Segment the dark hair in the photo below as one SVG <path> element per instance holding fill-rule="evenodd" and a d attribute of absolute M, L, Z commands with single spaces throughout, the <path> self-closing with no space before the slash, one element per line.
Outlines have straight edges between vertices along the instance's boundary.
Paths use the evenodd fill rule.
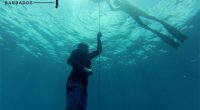
<path fill-rule="evenodd" d="M 89 45 L 86 43 L 79 43 L 77 48 L 79 49 L 88 48 L 89 48 Z"/>

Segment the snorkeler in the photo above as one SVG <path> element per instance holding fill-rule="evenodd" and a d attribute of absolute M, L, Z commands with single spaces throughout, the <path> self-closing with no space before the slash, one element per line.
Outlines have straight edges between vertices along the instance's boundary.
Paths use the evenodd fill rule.
<path fill-rule="evenodd" d="M 188 37 L 182 33 L 174 27 L 168 24 L 163 21 L 160 20 L 153 16 L 149 15 L 143 11 L 132 5 L 127 1 L 125 0 L 114 0 L 113 5 L 112 4 L 110 0 L 106 0 L 108 4 L 113 11 L 117 11 L 121 10 L 125 12 L 131 16 L 140 26 L 150 31 L 155 34 L 159 37 L 165 42 L 171 46 L 175 48 L 177 48 L 181 45 L 180 44 L 171 38 L 166 35 L 163 34 L 151 28 L 146 24 L 143 21 L 140 17 L 143 17 L 149 19 L 154 20 L 162 24 L 166 30 L 178 40 L 181 42 L 184 42 Z"/>
<path fill-rule="evenodd" d="M 86 110 L 87 100 L 87 90 L 88 78 L 91 74 L 92 76 L 91 65 L 91 61 L 92 59 L 100 54 L 102 50 L 101 39 L 101 33 L 99 32 L 97 36 L 97 50 L 93 51 L 94 52 L 89 53 L 89 45 L 88 45 L 84 43 L 80 43 L 77 48 L 73 51 L 72 51 L 71 55 L 67 61 L 67 63 L 73 67 L 73 68 L 69 77 L 67 81 L 66 90 L 67 88 L 67 101 L 66 110 Z"/>

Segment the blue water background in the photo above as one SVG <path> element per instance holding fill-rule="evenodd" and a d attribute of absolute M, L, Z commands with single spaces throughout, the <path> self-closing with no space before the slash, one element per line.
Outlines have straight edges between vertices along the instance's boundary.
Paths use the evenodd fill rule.
<path fill-rule="evenodd" d="M 166 44 L 153 34 L 141 28 L 126 14 L 122 12 L 115 12 L 111 11 L 105 2 L 101 2 L 101 28 L 103 35 L 103 52 L 101 56 L 100 77 L 101 82 L 99 91 L 98 82 L 98 58 L 93 60 L 93 67 L 94 75 L 89 78 L 88 93 L 88 110 L 96 110 L 100 107 L 103 110 L 200 110 L 199 102 L 200 100 L 199 70 L 200 64 L 200 10 L 200 1 L 198 0 L 177 0 L 153 0 L 149 1 L 143 0 L 130 0 L 134 5 L 163 20 L 176 27 L 190 37 L 183 43 L 179 49 L 174 49 Z M 91 50 L 94 50 L 96 43 L 96 34 L 98 31 L 98 4 L 90 0 L 72 0 L 68 1 L 60 1 L 59 9 L 55 9 L 53 4 L 49 5 L 15 6 L 5 6 L 1 1 L 0 8 L 0 102 L 0 110 L 64 110 L 66 101 L 65 91 L 65 85 L 71 69 L 69 65 L 66 64 L 66 60 L 72 50 L 76 48 L 77 43 L 84 41 L 91 45 Z M 145 19 L 145 22 L 164 33 L 166 33 L 163 27 L 156 23 Z M 100 106 L 97 100 L 100 94 Z"/>

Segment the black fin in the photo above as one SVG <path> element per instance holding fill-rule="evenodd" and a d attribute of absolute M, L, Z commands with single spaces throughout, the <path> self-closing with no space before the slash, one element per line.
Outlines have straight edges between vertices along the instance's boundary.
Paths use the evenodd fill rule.
<path fill-rule="evenodd" d="M 181 32 L 179 30 L 172 26 L 166 23 L 162 22 L 161 22 L 167 31 L 175 37 L 180 41 L 183 42 L 187 39 L 189 38 Z"/>
<path fill-rule="evenodd" d="M 157 32 L 156 33 L 163 41 L 171 46 L 172 46 L 172 47 L 177 49 L 177 48 L 181 45 L 169 37 L 161 33 Z"/>

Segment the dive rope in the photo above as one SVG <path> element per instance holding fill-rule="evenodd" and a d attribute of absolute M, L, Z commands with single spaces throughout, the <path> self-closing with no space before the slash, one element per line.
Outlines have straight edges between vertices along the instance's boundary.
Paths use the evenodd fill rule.
<path fill-rule="evenodd" d="M 101 64 L 101 55 L 99 54 L 99 61 L 98 61 L 98 66 L 100 66 L 98 67 L 98 110 L 101 110 L 101 99 L 100 99 L 101 98 L 101 75 L 100 74 L 101 74 L 101 71 L 100 70 L 101 68 L 100 67 L 102 66 L 100 65 Z M 100 14 L 101 14 L 101 7 L 100 7 L 100 2 L 101 0 L 98 1 L 98 7 L 99 7 L 99 10 L 98 11 L 99 11 L 99 33 L 101 31 L 101 18 L 100 18 Z M 99 52 L 100 53 L 100 52 Z"/>

